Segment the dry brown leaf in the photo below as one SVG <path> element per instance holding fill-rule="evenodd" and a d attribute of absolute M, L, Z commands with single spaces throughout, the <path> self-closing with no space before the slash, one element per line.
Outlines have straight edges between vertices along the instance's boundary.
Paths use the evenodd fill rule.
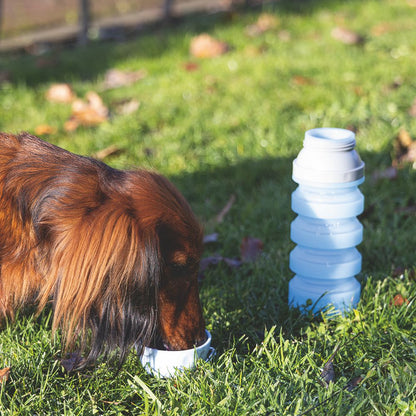
<path fill-rule="evenodd" d="M 61 364 L 66 372 L 70 372 L 74 370 L 83 360 L 83 357 L 77 352 L 75 352 L 70 354 L 67 358 L 61 360 Z"/>
<path fill-rule="evenodd" d="M 406 129 L 401 129 L 396 139 L 398 144 L 402 147 L 406 149 L 413 143 L 413 141 L 408 131 L 404 130 Z"/>
<path fill-rule="evenodd" d="M 95 126 L 100 124 L 107 120 L 109 113 L 108 108 L 104 104 L 100 96 L 95 91 L 89 91 L 86 95 L 86 100 L 76 99 L 72 105 L 72 115 L 70 120 L 65 125 L 65 131 L 74 131 L 79 125 L 86 126 Z"/>
<path fill-rule="evenodd" d="M 110 89 L 117 88 L 130 85 L 141 80 L 147 76 L 147 72 L 143 69 L 135 71 L 126 71 L 115 69 L 111 69 L 106 72 L 103 84 L 104 89 Z"/>
<path fill-rule="evenodd" d="M 336 27 L 331 31 L 331 36 L 335 39 L 345 44 L 351 45 L 355 45 L 359 44 L 363 42 L 363 37 L 357 33 L 348 29 L 340 27 Z"/>
<path fill-rule="evenodd" d="M 263 243 L 260 239 L 251 237 L 244 237 L 241 243 L 240 250 L 242 262 L 254 262 L 260 255 L 263 249 Z"/>
<path fill-rule="evenodd" d="M 0 369 L 0 384 L 7 382 L 8 379 L 10 374 L 11 368 L 12 367 L 6 367 L 2 369 Z"/>
<path fill-rule="evenodd" d="M 300 75 L 294 75 L 292 78 L 292 82 L 296 85 L 302 86 L 309 85 L 313 85 L 314 83 L 313 79 L 311 78 Z"/>
<path fill-rule="evenodd" d="M 222 262 L 223 262 L 229 267 L 233 269 L 241 266 L 242 262 L 237 259 L 229 258 L 218 255 L 214 255 L 201 259 L 200 264 L 198 278 L 201 282 L 204 279 L 206 270 L 211 267 L 216 266 Z"/>
<path fill-rule="evenodd" d="M 39 136 L 46 135 L 54 134 L 58 131 L 57 130 L 56 128 L 46 124 L 44 124 L 37 126 L 35 129 L 35 134 Z"/>
<path fill-rule="evenodd" d="M 73 102 L 76 98 L 76 96 L 73 91 L 69 84 L 65 83 L 57 83 L 59 84 L 54 84 L 50 86 L 50 87 L 46 93 L 46 99 L 51 102 L 62 103 L 69 103 Z"/>
<path fill-rule="evenodd" d="M 78 121 L 75 119 L 72 118 L 68 120 L 64 123 L 64 130 L 67 132 L 72 132 L 76 130 L 79 126 L 80 125 Z"/>
<path fill-rule="evenodd" d="M 335 382 L 335 372 L 333 362 L 333 358 L 327 362 L 324 366 L 321 372 L 321 377 L 323 381 L 325 387 L 328 388 L 328 387 L 331 382 Z"/>
<path fill-rule="evenodd" d="M 397 278 L 403 278 L 405 274 L 406 272 L 410 280 L 415 280 L 416 278 L 416 269 L 408 269 L 402 266 L 399 266 L 395 268 L 392 273 L 392 277 Z"/>
<path fill-rule="evenodd" d="M 195 71 L 199 69 L 199 65 L 197 63 L 193 62 L 186 62 L 183 64 L 183 68 L 188 72 L 192 72 Z"/>
<path fill-rule="evenodd" d="M 358 376 L 353 378 L 347 383 L 346 390 L 350 392 L 355 388 L 362 382 L 363 378 L 362 376 Z"/>
<path fill-rule="evenodd" d="M 225 54 L 229 50 L 229 46 L 224 42 L 218 40 L 207 34 L 202 34 L 192 38 L 190 46 L 190 54 L 195 57 L 200 58 L 211 58 L 219 56 Z"/>
<path fill-rule="evenodd" d="M 392 306 L 396 306 L 400 307 L 404 304 L 408 305 L 409 303 L 408 299 L 404 298 L 401 294 L 396 294 L 398 295 L 395 295 L 391 303 Z"/>
<path fill-rule="evenodd" d="M 111 145 L 93 154 L 92 157 L 99 160 L 103 160 L 108 157 L 111 156 L 113 156 L 122 152 L 122 149 L 120 148 L 116 145 Z"/>
<path fill-rule="evenodd" d="M 416 141 L 414 141 L 410 135 L 405 129 L 401 129 L 395 140 L 394 145 L 394 153 L 395 153 L 393 162 L 393 166 L 399 166 L 405 163 L 416 163 Z"/>
<path fill-rule="evenodd" d="M 132 114 L 138 110 L 140 106 L 140 102 L 139 101 L 135 99 L 130 99 L 132 100 L 123 101 L 118 103 L 116 107 L 116 110 L 118 114 L 123 115 L 127 115 Z"/>
<path fill-rule="evenodd" d="M 277 28 L 279 24 L 279 20 L 275 15 L 264 13 L 259 16 L 258 20 L 254 24 L 247 26 L 246 31 L 246 35 L 253 37 L 258 36 L 270 30 Z"/>

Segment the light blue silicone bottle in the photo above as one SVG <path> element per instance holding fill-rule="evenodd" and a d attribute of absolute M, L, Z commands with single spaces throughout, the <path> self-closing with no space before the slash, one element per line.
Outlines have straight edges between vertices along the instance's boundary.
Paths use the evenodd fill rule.
<path fill-rule="evenodd" d="M 333 305 L 337 311 L 343 312 L 356 306 L 360 297 L 360 285 L 355 276 L 361 271 L 361 255 L 355 247 L 362 241 L 363 227 L 356 217 L 364 210 L 364 198 L 358 187 L 364 180 L 364 165 L 355 149 L 355 136 L 352 131 L 336 128 L 318 128 L 306 131 L 302 150 L 294 161 L 292 178 L 299 185 L 292 195 L 292 210 L 298 215 L 291 225 L 291 240 L 298 245 L 290 253 L 290 268 L 296 275 L 289 281 L 289 303 L 293 306 L 305 307 L 305 311 L 312 308 L 313 313 Z"/>

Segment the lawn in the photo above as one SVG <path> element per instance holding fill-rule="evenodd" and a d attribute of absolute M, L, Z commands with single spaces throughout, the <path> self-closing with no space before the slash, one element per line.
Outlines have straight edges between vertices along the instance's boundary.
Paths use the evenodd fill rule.
<path fill-rule="evenodd" d="M 92 370 L 68 375 L 61 366 L 60 334 L 51 335 L 51 311 L 47 310 L 38 317 L 21 313 L 16 322 L 4 324 L 0 337 L 0 368 L 11 367 L 9 376 L 0 383 L 0 414 L 5 415 L 163 414 L 168 415 L 416 415 L 416 340 L 415 319 L 416 175 L 414 154 L 399 149 L 397 138 L 401 130 L 416 139 L 416 79 L 416 3 L 412 0 L 326 1 L 280 1 L 259 9 L 190 17 L 169 28 L 157 29 L 123 43 L 91 43 L 88 47 L 53 49 L 37 55 L 12 54 L 0 56 L 0 73 L 6 81 L 0 83 L 0 131 L 44 131 L 42 138 L 76 153 L 91 155 L 115 145 L 118 151 L 104 159 L 115 168 L 146 167 L 164 173 L 182 191 L 204 225 L 206 234 L 219 233 L 215 242 L 207 244 L 204 256 L 239 258 L 241 241 L 247 236 L 261 239 L 264 250 L 256 260 L 233 268 L 222 262 L 204 271 L 200 288 L 205 318 L 217 352 L 215 359 L 173 379 L 161 380 L 147 375 L 133 351 L 119 373 L 114 363 L 101 361 Z M 357 150 L 366 164 L 366 180 L 360 188 L 365 197 L 365 210 L 360 219 L 364 226 L 364 241 L 358 248 L 363 257 L 362 272 L 357 276 L 363 288 L 359 307 L 342 317 L 310 316 L 287 307 L 288 283 L 294 274 L 289 270 L 289 254 L 294 246 L 289 237 L 289 226 L 295 216 L 290 207 L 290 194 L 297 186 L 291 179 L 292 161 L 300 150 L 305 130 L 322 126 L 349 128 L 356 132 Z M 66 123 L 71 117 L 71 104 L 57 104 L 44 98 L 52 84 L 66 82 L 82 100 L 89 91 L 97 92 L 110 112 L 107 119 L 92 126 L 80 126 L 71 132 Z M 194 36 L 204 32 L 230 45 L 226 54 L 203 60 L 189 55 L 189 46 Z M 111 69 L 126 71 L 145 70 L 142 80 L 112 89 L 105 88 L 106 72 Z M 328 361 L 333 364 L 334 376 L 327 383 L 320 375 Z M 266 15 L 270 23 L 264 32 L 253 25 Z M 233 195 L 235 200 L 220 222 L 216 219 Z M 123 104 L 135 103 L 128 111 Z"/>

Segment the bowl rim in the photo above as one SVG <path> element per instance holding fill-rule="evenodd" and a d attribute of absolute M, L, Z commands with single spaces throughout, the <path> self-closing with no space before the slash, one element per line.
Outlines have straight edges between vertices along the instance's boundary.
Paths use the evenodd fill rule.
<path fill-rule="evenodd" d="M 193 353 L 196 351 L 200 351 L 210 347 L 211 342 L 212 338 L 211 333 L 206 329 L 205 328 L 205 333 L 207 337 L 206 341 L 201 345 L 197 347 L 194 346 L 193 348 L 182 350 L 163 350 L 155 348 L 147 347 L 145 346 L 143 350 L 143 355 L 160 354 L 167 354 L 165 353 L 174 354 L 180 354 Z"/>

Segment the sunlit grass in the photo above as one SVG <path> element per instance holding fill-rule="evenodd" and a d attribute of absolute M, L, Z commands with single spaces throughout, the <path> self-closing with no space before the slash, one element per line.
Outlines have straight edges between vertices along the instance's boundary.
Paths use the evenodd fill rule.
<path fill-rule="evenodd" d="M 12 368 L 9 379 L 0 386 L 0 414 L 66 414 L 267 415 L 328 414 L 415 415 L 415 282 L 412 273 L 397 274 L 397 267 L 413 269 L 416 240 L 414 212 L 402 209 L 416 206 L 416 173 L 410 164 L 399 171 L 396 180 L 373 180 L 372 174 L 391 165 L 394 154 L 394 139 L 401 127 L 416 137 L 416 120 L 408 112 L 416 95 L 414 72 L 416 65 L 416 10 L 405 0 L 361 2 L 280 2 L 257 11 L 212 15 L 185 21 L 175 27 L 149 33 L 125 43 L 92 44 L 86 48 L 55 51 L 43 56 L 0 56 L 0 69 L 10 72 L 10 81 L 0 85 L 0 130 L 9 132 L 34 131 L 41 123 L 54 127 L 57 132 L 43 138 L 79 154 L 90 155 L 114 143 L 124 151 L 105 160 L 116 168 L 144 167 L 155 169 L 168 176 L 182 191 L 209 232 L 219 232 L 218 242 L 207 246 L 206 253 L 238 258 L 242 238 L 249 235 L 263 240 L 264 252 L 257 262 L 233 270 L 222 264 L 208 271 L 200 286 L 206 321 L 218 353 L 214 360 L 174 380 L 159 380 L 146 375 L 133 352 L 119 374 L 111 363 L 99 362 L 94 370 L 69 376 L 60 368 L 60 336 L 51 337 L 49 310 L 38 318 L 21 314 L 16 322 L 4 324 L 0 337 L 0 366 Z M 290 195 L 296 186 L 291 180 L 291 163 L 301 147 L 304 131 L 321 125 L 356 129 L 358 150 L 366 165 L 366 182 L 360 187 L 365 197 L 364 241 L 358 248 L 363 255 L 362 296 L 358 309 L 343 318 L 309 317 L 287 308 L 287 283 L 293 275 L 288 268 L 289 253 L 293 246 L 289 238 L 289 226 L 295 215 L 290 211 Z M 110 120 L 95 127 L 66 132 L 63 125 L 71 116 L 71 105 L 50 103 L 44 98 L 47 90 L 54 82 L 68 82 L 81 99 L 90 90 L 98 92 L 110 110 Z M 230 52 L 214 59 L 199 60 L 188 56 L 191 37 L 203 31 L 230 44 Z M 111 90 L 103 90 L 104 73 L 111 68 L 126 70 L 146 69 L 147 77 L 132 85 Z M 277 27 L 256 37 L 247 36 L 246 29 L 264 11 L 278 19 Z M 330 36 L 336 25 L 358 32 L 365 38 L 363 44 L 347 45 Z M 320 371 L 340 342 L 334 361 L 335 379 L 327 389 L 320 380 Z M 138 99 L 140 108 L 132 114 L 119 114 L 116 110 L 120 100 Z M 212 221 L 233 194 L 237 199 L 221 224 Z M 345 386 L 359 375 L 362 381 L 350 392 Z M 400 293 L 408 302 L 395 307 L 393 299 Z M 197 65 L 192 72 L 186 69 L 189 61 Z"/>

